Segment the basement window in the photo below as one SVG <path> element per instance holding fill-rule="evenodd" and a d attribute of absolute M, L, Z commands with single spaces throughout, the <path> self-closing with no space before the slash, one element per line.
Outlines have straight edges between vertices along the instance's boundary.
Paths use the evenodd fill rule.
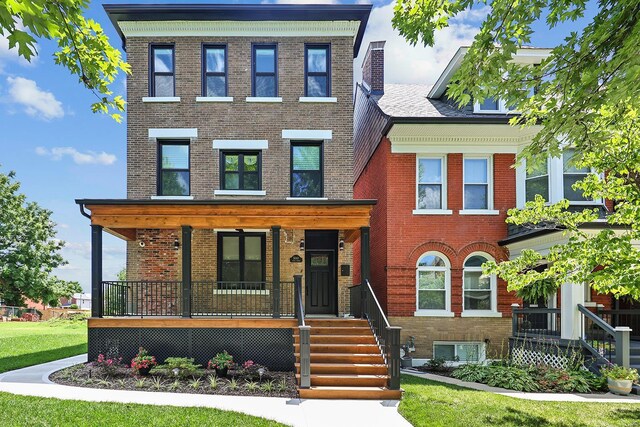
<path fill-rule="evenodd" d="M 441 358 L 448 362 L 461 362 L 465 363 L 472 362 L 480 362 L 485 360 L 485 354 L 484 343 L 476 342 L 434 342 L 433 347 L 433 358 L 436 359 Z"/>

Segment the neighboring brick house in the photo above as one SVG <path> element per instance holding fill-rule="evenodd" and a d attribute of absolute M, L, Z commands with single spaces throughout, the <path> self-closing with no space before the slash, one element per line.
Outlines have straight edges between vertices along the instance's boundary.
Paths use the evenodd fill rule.
<path fill-rule="evenodd" d="M 353 199 L 353 59 L 357 56 L 372 5 L 176 5 L 108 5 L 104 7 L 123 41 L 132 72 L 127 81 L 127 200 L 77 200 L 85 214 L 91 218 L 93 242 L 93 311 L 89 326 L 89 359 L 116 340 L 124 357 L 132 357 L 140 344 L 161 359 L 170 356 L 188 356 L 203 364 L 217 351 L 227 350 L 240 362 L 250 359 L 274 369 L 292 369 L 303 364 L 302 343 L 297 327 L 306 316 L 343 317 L 351 312 L 349 289 L 353 284 L 353 242 L 368 239 L 372 201 Z M 103 230 L 127 240 L 127 280 L 118 283 L 101 280 L 101 238 Z M 388 377 L 360 378 L 354 373 L 338 379 L 343 386 L 377 385 L 378 397 L 400 396 L 398 390 L 384 390 Z M 333 353 L 320 357 L 324 362 L 349 362 L 357 347 L 344 337 Z M 376 345 L 369 371 L 373 374 L 386 371 Z M 325 350 L 334 338 L 312 337 L 311 360 L 315 360 L 313 344 L 320 338 Z M 333 385 L 331 378 L 311 378 L 311 385 Z M 351 374 L 349 366 L 336 366 L 340 374 Z M 358 252 L 367 263 L 368 245 Z M 363 342 L 375 341 L 369 329 Z M 325 327 L 348 321 L 334 319 Z M 342 391 L 358 397 L 358 389 Z M 158 324 L 153 316 L 169 317 Z M 308 320 L 313 327 L 321 320 Z M 321 372 L 332 374 L 330 366 Z"/>
<path fill-rule="evenodd" d="M 384 42 L 372 42 L 363 63 L 363 82 L 356 87 L 354 118 L 354 197 L 379 201 L 371 213 L 371 283 L 392 324 L 401 326 L 403 342 L 415 336 L 415 363 L 435 356 L 450 360 L 475 360 L 506 353 L 512 330 L 512 304 L 523 304 L 500 278 L 482 276 L 480 266 L 487 260 L 503 261 L 524 247 L 535 247 L 541 238 L 561 241 L 563 233 L 533 232 L 509 228 L 505 222 L 508 209 L 518 207 L 538 192 L 553 202 L 566 197 L 578 204 L 604 205 L 581 199 L 581 195 L 570 193 L 570 184 L 587 172 L 563 168 L 562 159 L 551 159 L 548 168 L 527 174 L 523 165 L 514 168 L 516 155 L 538 131 L 537 126 L 523 129 L 507 124 L 514 113 L 500 100 L 489 99 L 482 104 L 472 102 L 460 109 L 447 97 L 447 85 L 468 49 L 460 48 L 434 86 L 384 83 Z M 549 54 L 549 49 L 522 49 L 515 58 L 523 64 L 536 64 Z M 557 298 L 537 302 L 542 306 L 556 307 Z M 611 297 L 593 295 L 593 301 L 608 303 Z M 540 323 L 555 322 L 542 315 Z M 359 270 L 356 257 L 356 279 Z"/>

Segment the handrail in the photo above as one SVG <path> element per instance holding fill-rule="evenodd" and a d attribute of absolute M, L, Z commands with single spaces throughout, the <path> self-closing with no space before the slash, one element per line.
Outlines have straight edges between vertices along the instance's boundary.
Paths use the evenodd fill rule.
<path fill-rule="evenodd" d="M 595 323 L 609 334 L 615 337 L 616 333 L 615 329 L 610 325 L 602 319 L 593 313 L 581 304 L 578 304 L 578 310 L 592 321 Z"/>
<path fill-rule="evenodd" d="M 365 280 L 365 282 L 368 288 L 368 290 L 374 301 L 379 313 L 384 321 L 386 327 L 390 327 L 390 325 L 386 316 L 380 305 L 370 284 L 369 280 Z"/>
<path fill-rule="evenodd" d="M 306 326 L 305 319 L 304 303 L 302 295 L 302 276 L 298 275 L 294 276 L 295 298 L 296 309 L 295 311 L 299 326 Z"/>
<path fill-rule="evenodd" d="M 295 275 L 294 278 L 295 290 L 296 315 L 298 319 L 300 368 L 300 388 L 310 388 L 310 375 L 311 377 L 310 366 L 311 363 L 310 358 L 310 342 L 311 326 L 307 326 L 305 322 L 305 315 L 302 294 L 302 275 Z"/>
<path fill-rule="evenodd" d="M 531 308 L 528 307 L 524 308 L 514 308 L 512 309 L 512 313 L 517 314 L 551 314 L 560 313 L 562 309 L 556 308 Z"/>

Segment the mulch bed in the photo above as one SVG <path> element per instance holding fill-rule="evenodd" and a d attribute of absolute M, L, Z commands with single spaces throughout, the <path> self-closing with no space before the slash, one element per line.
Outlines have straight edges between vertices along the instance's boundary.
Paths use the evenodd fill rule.
<path fill-rule="evenodd" d="M 252 381 L 239 375 L 236 371 L 230 371 L 226 378 L 219 378 L 217 386 L 212 388 L 208 379 L 214 373 L 204 370 L 199 371 L 196 375 L 185 378 L 178 378 L 162 373 L 156 373 L 143 377 L 134 375 L 130 368 L 118 368 L 114 374 L 107 376 L 99 369 L 88 363 L 73 366 L 54 373 L 48 378 L 55 383 L 72 386 L 105 389 L 143 391 L 225 395 L 273 397 L 296 398 L 298 397 L 294 372 L 278 372 L 270 371 L 260 380 Z M 257 384 L 256 388 L 251 390 L 251 383 Z M 235 388 L 232 383 L 232 378 L 238 384 Z M 272 384 L 270 391 L 268 383 Z M 200 378 L 199 384 L 195 381 Z"/>

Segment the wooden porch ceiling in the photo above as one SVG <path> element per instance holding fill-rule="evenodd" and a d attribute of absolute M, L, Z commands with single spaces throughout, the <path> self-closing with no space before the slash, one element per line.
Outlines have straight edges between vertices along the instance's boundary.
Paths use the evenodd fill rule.
<path fill-rule="evenodd" d="M 148 228 L 175 229 L 186 225 L 194 228 L 215 229 L 263 229 L 278 226 L 287 229 L 332 229 L 345 230 L 345 240 L 354 241 L 359 235 L 360 228 L 370 226 L 370 213 L 375 201 L 367 200 L 323 201 L 284 201 L 280 202 L 268 201 L 257 202 L 223 201 L 195 201 L 177 203 L 149 201 L 112 201 L 104 202 L 89 200 L 78 200 L 77 203 L 90 211 L 91 225 L 102 225 L 106 231 L 125 240 L 135 240 L 135 230 L 139 228 Z"/>

